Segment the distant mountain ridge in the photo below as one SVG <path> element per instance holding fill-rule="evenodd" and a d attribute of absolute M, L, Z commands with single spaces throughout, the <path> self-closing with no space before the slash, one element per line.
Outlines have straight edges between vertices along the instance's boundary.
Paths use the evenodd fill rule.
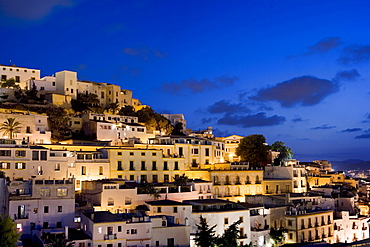
<path fill-rule="evenodd" d="M 366 161 L 359 159 L 347 159 L 349 160 L 341 161 L 329 161 L 332 165 L 334 169 L 334 170 L 338 171 L 339 170 L 352 170 L 356 169 L 363 170 L 369 170 L 370 168 L 370 161 Z"/>

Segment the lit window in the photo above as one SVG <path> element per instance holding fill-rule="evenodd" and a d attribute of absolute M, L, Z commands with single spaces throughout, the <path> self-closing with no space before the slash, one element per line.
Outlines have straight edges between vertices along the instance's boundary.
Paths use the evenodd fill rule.
<path fill-rule="evenodd" d="M 67 196 L 68 195 L 68 191 L 67 188 L 58 188 L 57 191 L 57 196 L 59 197 L 63 196 Z"/>

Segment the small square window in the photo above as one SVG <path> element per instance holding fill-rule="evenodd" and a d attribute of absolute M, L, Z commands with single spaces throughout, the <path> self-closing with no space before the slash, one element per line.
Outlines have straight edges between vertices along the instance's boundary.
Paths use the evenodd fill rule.
<path fill-rule="evenodd" d="M 62 212 L 62 206 L 58 206 L 58 212 Z"/>
<path fill-rule="evenodd" d="M 122 154 L 122 152 L 118 152 L 117 155 L 121 156 Z"/>
<path fill-rule="evenodd" d="M 224 224 L 227 225 L 229 224 L 229 222 L 228 218 L 224 218 Z"/>
<path fill-rule="evenodd" d="M 141 156 L 145 156 L 145 152 L 143 152 L 142 151 Z"/>

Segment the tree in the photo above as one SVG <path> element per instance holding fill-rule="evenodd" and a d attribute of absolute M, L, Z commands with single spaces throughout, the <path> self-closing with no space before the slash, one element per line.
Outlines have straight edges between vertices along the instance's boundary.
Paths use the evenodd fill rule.
<path fill-rule="evenodd" d="M 128 116 L 136 116 L 136 113 L 133 107 L 129 105 L 125 105 L 127 106 L 123 106 L 119 111 L 119 115 Z"/>
<path fill-rule="evenodd" d="M 267 164 L 268 160 L 268 155 L 269 147 L 266 143 L 266 139 L 263 135 L 253 134 L 255 135 L 250 135 L 245 137 L 241 139 L 239 145 L 236 150 L 236 154 L 241 157 L 241 161 L 248 162 L 251 166 L 256 167 Z"/>
<path fill-rule="evenodd" d="M 211 227 L 210 228 L 206 220 L 206 219 L 201 216 L 200 217 L 200 223 L 198 224 L 196 224 L 197 230 L 194 240 L 196 245 L 202 247 L 214 247 L 216 243 L 217 239 L 214 229 L 217 226 L 215 225 Z"/>
<path fill-rule="evenodd" d="M 3 218 L 0 214 L 0 247 L 15 247 L 17 246 L 17 242 L 21 235 L 18 231 L 16 227 L 16 223 L 7 215 Z"/>
<path fill-rule="evenodd" d="M 156 200 L 160 198 L 161 196 L 159 193 L 158 189 L 153 186 L 153 184 L 148 183 L 144 182 L 146 183 L 140 183 L 138 187 L 138 193 L 143 194 L 148 194 L 152 196 L 153 196 L 154 200 Z"/>
<path fill-rule="evenodd" d="M 280 141 L 275 141 L 271 146 L 271 150 L 274 151 L 280 152 L 278 159 L 279 161 L 283 161 L 291 159 L 293 157 L 293 153 L 291 149 L 292 148 L 287 147 L 285 143 Z"/>
<path fill-rule="evenodd" d="M 62 141 L 66 139 L 66 137 L 70 136 L 71 130 L 69 125 L 69 121 L 70 119 L 67 115 L 64 109 L 60 107 L 52 107 L 47 110 L 47 115 L 50 117 L 48 118 L 50 129 L 51 129 L 52 139 L 58 142 Z"/>
<path fill-rule="evenodd" d="M 4 132 L 3 135 L 8 135 L 11 140 L 13 138 L 15 133 L 21 129 L 20 125 L 22 124 L 14 119 L 16 118 L 8 118 L 4 123 L 0 125 L 0 131 L 2 131 Z"/>
<path fill-rule="evenodd" d="M 240 235 L 240 231 L 238 227 L 238 226 L 241 222 L 241 220 L 238 220 L 231 225 L 225 230 L 223 235 L 217 239 L 217 246 L 224 247 L 235 247 L 239 246 L 238 243 L 238 239 Z"/>
<path fill-rule="evenodd" d="M 74 246 L 74 242 L 68 240 L 64 238 L 58 237 L 54 238 L 56 239 L 52 239 L 50 240 L 51 244 L 51 247 L 72 247 Z"/>
<path fill-rule="evenodd" d="M 173 128 L 170 121 L 166 118 L 159 114 L 155 112 L 152 108 L 148 107 L 145 107 L 136 112 L 136 116 L 138 117 L 138 121 L 144 123 L 147 129 L 150 130 L 156 130 L 160 131 L 165 134 L 169 134 L 172 132 Z"/>
<path fill-rule="evenodd" d="M 178 186 L 186 186 L 188 181 L 189 180 L 187 176 L 185 176 L 185 174 L 182 175 L 174 178 L 174 184 Z"/>
<path fill-rule="evenodd" d="M 111 111 L 113 113 L 111 114 L 116 114 L 119 108 L 119 104 L 117 103 L 110 103 L 107 107 L 107 111 Z"/>
<path fill-rule="evenodd" d="M 76 112 L 81 112 L 86 113 L 91 111 L 94 112 L 102 112 L 105 110 L 99 105 L 100 101 L 98 95 L 89 93 L 90 94 L 86 94 L 80 93 L 77 95 L 77 99 L 73 99 L 71 102 L 72 106 L 72 109 Z"/>
<path fill-rule="evenodd" d="M 178 135 L 185 136 L 185 134 L 183 132 L 183 123 L 179 122 L 177 122 L 174 126 L 174 127 L 172 131 L 171 135 Z"/>
<path fill-rule="evenodd" d="M 16 85 L 16 83 L 14 79 L 15 78 L 11 78 L 7 80 L 1 84 L 1 87 L 4 88 L 14 88 L 18 89 L 19 87 L 20 86 Z"/>
<path fill-rule="evenodd" d="M 279 229 L 272 229 L 274 228 L 270 229 L 270 237 L 274 242 L 274 246 L 279 246 L 284 243 L 285 238 L 285 234 L 287 231 L 287 230 L 283 228 Z"/>

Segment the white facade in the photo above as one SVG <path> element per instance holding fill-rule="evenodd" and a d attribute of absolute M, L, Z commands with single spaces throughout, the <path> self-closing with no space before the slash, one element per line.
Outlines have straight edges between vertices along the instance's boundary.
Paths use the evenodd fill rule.
<path fill-rule="evenodd" d="M 66 226 L 73 227 L 73 222 L 75 211 L 75 205 L 74 180 L 29 180 L 27 181 L 12 181 L 8 188 L 10 193 L 9 202 L 9 215 L 17 224 L 17 228 L 23 233 L 22 238 L 27 238 L 31 237 L 32 231 L 51 228 L 59 228 L 60 231 Z"/>
<path fill-rule="evenodd" d="M 368 220 L 370 219 L 369 217 L 354 216 L 350 216 L 349 211 L 343 211 L 339 214 L 341 214 L 341 218 L 334 220 L 334 241 L 337 243 L 349 243 L 362 240 L 369 238 Z"/>
<path fill-rule="evenodd" d="M 11 66 L 0 65 L 0 79 L 1 81 L 5 81 L 12 78 L 15 80 L 16 84 L 20 86 L 20 88 L 24 89 L 27 85 L 26 81 L 30 79 L 39 80 L 40 78 L 40 70 L 36 69 L 24 68 L 23 67 Z"/>

